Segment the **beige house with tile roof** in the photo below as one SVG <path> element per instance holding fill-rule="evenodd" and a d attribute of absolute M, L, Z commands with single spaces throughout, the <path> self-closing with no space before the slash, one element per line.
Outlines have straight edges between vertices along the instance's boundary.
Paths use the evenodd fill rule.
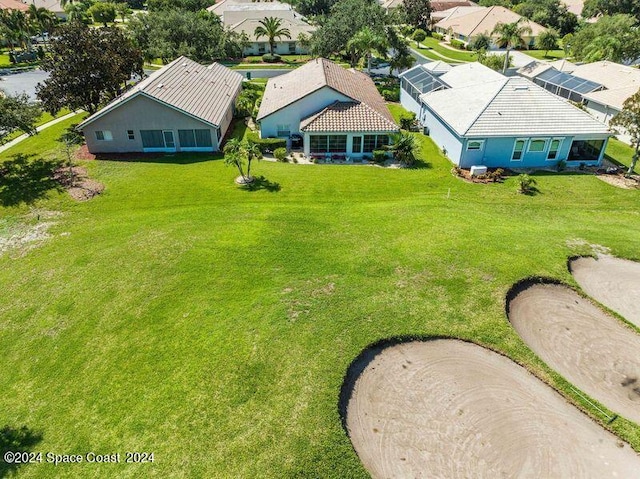
<path fill-rule="evenodd" d="M 293 19 L 281 18 L 281 28 L 285 28 L 289 30 L 291 38 L 281 37 L 275 42 L 275 53 L 280 55 L 303 54 L 308 54 L 308 47 L 301 45 L 299 41 L 302 34 L 309 38 L 316 28 L 299 18 Z M 250 44 L 244 49 L 244 55 L 262 55 L 270 52 L 270 47 L 266 36 L 256 37 L 255 30 L 260 24 L 259 22 L 265 18 L 264 17 L 248 18 L 243 20 L 233 25 L 229 26 L 229 30 L 240 34 L 244 33 L 249 39 Z M 272 16 L 268 14 L 264 16 Z"/>
<path fill-rule="evenodd" d="M 496 26 L 500 23 L 506 24 L 515 22 L 523 19 L 522 24 L 531 27 L 532 33 L 524 36 L 525 44 L 530 47 L 534 45 L 535 39 L 541 32 L 546 31 L 545 27 L 526 19 L 518 14 L 506 8 L 499 6 L 493 6 L 491 7 L 461 7 L 457 9 L 450 15 L 435 24 L 435 30 L 440 33 L 449 36 L 465 43 L 469 43 L 473 37 L 479 34 L 486 34 L 491 35 Z"/>
<path fill-rule="evenodd" d="M 223 138 L 232 121 L 236 99 L 242 87 L 242 75 L 216 62 L 209 66 L 203 66 L 185 57 L 179 58 L 155 72 L 96 113 L 85 120 L 77 127 L 84 135 L 90 153 L 169 152 L 205 152 L 218 151 Z"/>
<path fill-rule="evenodd" d="M 322 58 L 312 60 L 305 65 L 289 73 L 270 79 L 267 84 L 257 118 L 262 138 L 273 137 L 290 137 L 293 133 L 302 135 L 305 155 L 322 157 L 335 155 L 356 158 L 371 156 L 373 151 L 382 148 L 389 143 L 389 135 L 399 131 L 383 99 L 369 76 L 356 70 L 344 68 L 333 62 Z"/>

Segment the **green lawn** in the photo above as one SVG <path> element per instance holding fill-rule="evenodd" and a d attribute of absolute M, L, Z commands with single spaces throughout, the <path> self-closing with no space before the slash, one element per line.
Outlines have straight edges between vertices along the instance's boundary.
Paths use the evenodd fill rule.
<path fill-rule="evenodd" d="M 556 50 L 551 50 L 545 53 L 545 51 L 541 50 L 523 50 L 523 54 L 524 53 L 537 59 L 544 60 L 549 60 L 551 61 L 565 58 L 564 51 L 560 49 Z"/>
<path fill-rule="evenodd" d="M 421 48 L 417 49 L 422 53 L 431 50 L 440 54 L 452 61 L 463 62 L 472 62 L 477 60 L 477 56 L 472 52 L 461 50 L 448 48 L 442 45 L 440 41 L 432 37 L 427 37 L 421 44 L 428 48 Z M 433 59 L 444 60 L 441 56 L 433 55 Z M 415 46 L 415 42 L 411 43 Z"/>
<path fill-rule="evenodd" d="M 605 153 L 608 158 L 613 161 L 628 168 L 630 166 L 634 152 L 634 149 L 630 146 L 615 138 L 611 138 L 608 143 Z"/>
<path fill-rule="evenodd" d="M 62 212 L 45 244 L 24 254 L 0 255 L 0 347 L 4 367 L 0 369 L 0 426 L 27 427 L 42 438 L 32 449 L 60 454 L 154 452 L 154 464 L 29 464 L 18 469 L 18 477 L 360 478 L 367 477 L 341 426 L 337 403 L 343 376 L 351 361 L 368 345 L 391 336 L 454 336 L 487 345 L 515 359 L 579 404 L 581 399 L 561 378 L 542 364 L 511 329 L 504 313 L 505 294 L 514 282 L 531 275 L 551 276 L 575 285 L 566 268 L 567 256 L 591 252 L 578 241 L 608 246 L 616 256 L 640 259 L 639 191 L 617 189 L 589 175 L 536 175 L 540 195 L 518 196 L 513 178 L 502 184 L 480 185 L 467 183 L 450 175 L 451 165 L 426 136 L 417 135 L 422 146 L 423 168 L 408 170 L 362 166 L 300 165 L 261 161 L 253 168 L 278 188 L 245 191 L 234 184 L 235 170 L 224 165 L 217 155 L 170 156 L 144 161 L 97 161 L 85 163 L 95 178 L 107 185 L 103 195 L 87 203 L 75 203 L 59 192 L 36 202 L 34 207 Z M 57 125 L 0 156 L 0 162 L 21 151 L 52 157 L 59 153 L 53 140 L 77 118 Z M 0 235 L 8 233 L 29 210 L 25 205 L 0 207 Z M 640 451 L 640 427 L 620 418 L 609 427 Z M 587 411 L 602 424 L 603 416 L 586 404 Z"/>
<path fill-rule="evenodd" d="M 36 123 L 36 128 L 55 119 L 65 115 L 70 112 L 67 108 L 63 109 L 54 116 L 47 112 L 44 112 Z M 22 135 L 24 133 L 21 131 L 15 131 L 3 137 L 2 138 L 1 144 L 8 142 Z"/>

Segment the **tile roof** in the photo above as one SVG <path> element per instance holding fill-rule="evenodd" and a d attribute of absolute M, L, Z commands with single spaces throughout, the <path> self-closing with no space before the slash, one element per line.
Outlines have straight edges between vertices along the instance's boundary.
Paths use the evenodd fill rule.
<path fill-rule="evenodd" d="M 449 72 L 453 67 L 449 63 L 442 61 L 431 61 L 433 62 L 428 62 L 421 65 L 424 69 L 432 72 L 437 75 L 443 74 Z"/>
<path fill-rule="evenodd" d="M 293 21 L 288 19 L 281 19 L 281 28 L 285 28 L 289 30 L 291 38 L 281 37 L 278 41 L 296 41 L 301 34 L 310 35 L 315 31 L 315 27 L 312 26 L 301 20 L 297 20 Z M 266 42 L 267 38 L 264 36 L 257 38 L 254 34 L 256 27 L 260 26 L 260 22 L 263 18 L 256 18 L 246 19 L 230 27 L 230 31 L 238 33 L 244 33 L 248 36 L 250 41 L 261 41 Z"/>
<path fill-rule="evenodd" d="M 12 10 L 27 11 L 29 6 L 25 4 L 18 0 L 0 0 L 0 10 Z"/>
<path fill-rule="evenodd" d="M 449 85 L 450 87 L 455 88 L 501 80 L 505 78 L 502 74 L 477 62 L 473 62 L 453 67 L 449 72 L 440 76 L 440 79 Z"/>
<path fill-rule="evenodd" d="M 310 132 L 375 132 L 390 131 L 395 132 L 399 129 L 397 125 L 364 103 L 335 101 L 336 102 L 317 113 L 301 121 L 300 130 Z"/>
<path fill-rule="evenodd" d="M 235 101 L 235 97 L 242 85 L 242 75 L 222 65 L 215 63 L 207 67 L 199 64 L 185 57 L 181 56 L 163 68 L 153 73 L 98 112 L 85 120 L 78 128 L 81 128 L 114 108 L 118 107 L 132 97 L 141 94 L 177 109 L 212 125 L 220 126 L 231 102 Z"/>
<path fill-rule="evenodd" d="M 468 38 L 481 33 L 491 34 L 498 23 L 512 23 L 524 18 L 518 14 L 506 8 L 499 6 L 493 6 L 482 9 L 475 9 L 469 13 L 464 15 L 449 17 L 438 22 L 436 27 L 446 30 L 452 29 L 457 34 L 461 34 Z M 531 20 L 524 19 L 522 25 L 528 25 L 532 30 L 531 36 L 535 37 L 547 29 Z"/>
<path fill-rule="evenodd" d="M 512 77 L 497 81 L 429 93 L 421 96 L 422 101 L 460 136 L 475 137 L 508 136 L 552 136 L 584 134 L 609 134 L 609 128 L 585 112 L 524 78 Z"/>
<path fill-rule="evenodd" d="M 634 86 L 640 90 L 640 69 L 608 61 L 598 61 L 600 62 L 589 63 L 581 65 L 577 65 L 572 73 L 574 75 L 603 85 L 609 90 Z"/>
<path fill-rule="evenodd" d="M 435 12 L 439 12 L 462 6 L 474 6 L 476 5 L 473 1 L 469 0 L 432 0 L 430 3 L 432 13 Z M 403 4 L 403 0 L 381 0 L 381 6 L 386 9 L 391 9 L 396 8 Z"/>
<path fill-rule="evenodd" d="M 257 119 L 260 120 L 326 86 L 358 102 L 364 103 L 379 114 L 393 123 L 393 118 L 386 105 L 370 77 L 364 73 L 342 67 L 335 63 L 323 58 L 319 58 L 310 61 L 304 65 L 286 74 L 269 79 L 260 107 Z"/>

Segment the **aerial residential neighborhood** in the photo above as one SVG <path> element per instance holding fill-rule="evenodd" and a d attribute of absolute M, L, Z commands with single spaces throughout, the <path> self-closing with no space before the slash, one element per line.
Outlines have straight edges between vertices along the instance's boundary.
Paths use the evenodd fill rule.
<path fill-rule="evenodd" d="M 636 478 L 640 465 L 640 7 L 634 2 L 591 0 L 0 0 L 0 389 L 0 478 L 169 477 L 192 478 Z"/>

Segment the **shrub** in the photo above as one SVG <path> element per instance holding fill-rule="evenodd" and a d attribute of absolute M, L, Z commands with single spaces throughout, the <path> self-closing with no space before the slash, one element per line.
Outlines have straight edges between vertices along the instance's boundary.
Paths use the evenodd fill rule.
<path fill-rule="evenodd" d="M 408 130 L 412 130 L 414 124 L 416 120 L 416 114 L 413 112 L 409 112 L 409 114 L 403 114 L 400 118 L 400 125 L 401 129 Z"/>
<path fill-rule="evenodd" d="M 274 63 L 282 61 L 280 55 L 276 54 L 273 55 L 269 54 L 264 54 L 262 57 L 263 62 L 268 63 Z"/>
<path fill-rule="evenodd" d="M 536 180 L 532 178 L 526 174 L 520 174 L 517 179 L 517 191 L 522 194 L 532 194 L 535 190 L 535 185 L 537 184 Z"/>
<path fill-rule="evenodd" d="M 436 32 L 432 32 L 431 35 L 434 39 L 439 40 L 439 41 L 443 39 L 445 37 L 441 34 Z"/>
<path fill-rule="evenodd" d="M 416 29 L 413 34 L 412 37 L 416 42 L 420 42 L 424 41 L 427 37 L 427 33 L 424 30 L 420 29 Z"/>
<path fill-rule="evenodd" d="M 286 148 L 286 140 L 282 138 L 259 138 L 254 141 L 258 146 L 263 153 L 268 152 L 272 152 L 279 148 Z"/>
<path fill-rule="evenodd" d="M 279 161 L 282 162 L 286 162 L 287 152 L 286 148 L 284 147 L 280 147 L 275 149 L 273 153 L 275 158 Z"/>
<path fill-rule="evenodd" d="M 375 150 L 372 152 L 373 156 L 373 161 L 378 164 L 381 164 L 385 162 L 387 158 L 387 152 L 384 150 Z"/>
<path fill-rule="evenodd" d="M 464 176 L 463 175 L 463 169 L 458 166 L 454 166 L 451 171 L 453 175 L 460 177 Z"/>
<path fill-rule="evenodd" d="M 559 160 L 556 166 L 558 172 L 564 171 L 566 167 L 566 161 L 564 160 Z"/>
<path fill-rule="evenodd" d="M 410 37 L 413 33 L 415 31 L 415 27 L 414 27 L 411 25 L 406 25 L 401 28 L 401 33 L 405 36 Z"/>
<path fill-rule="evenodd" d="M 460 41 L 456 39 L 451 39 L 450 41 L 450 45 L 455 48 L 463 50 L 467 49 L 466 48 L 464 42 Z"/>
<path fill-rule="evenodd" d="M 383 99 L 390 102 L 398 102 L 400 99 L 400 93 L 399 89 L 400 88 L 391 90 L 385 89 L 382 92 Z"/>

